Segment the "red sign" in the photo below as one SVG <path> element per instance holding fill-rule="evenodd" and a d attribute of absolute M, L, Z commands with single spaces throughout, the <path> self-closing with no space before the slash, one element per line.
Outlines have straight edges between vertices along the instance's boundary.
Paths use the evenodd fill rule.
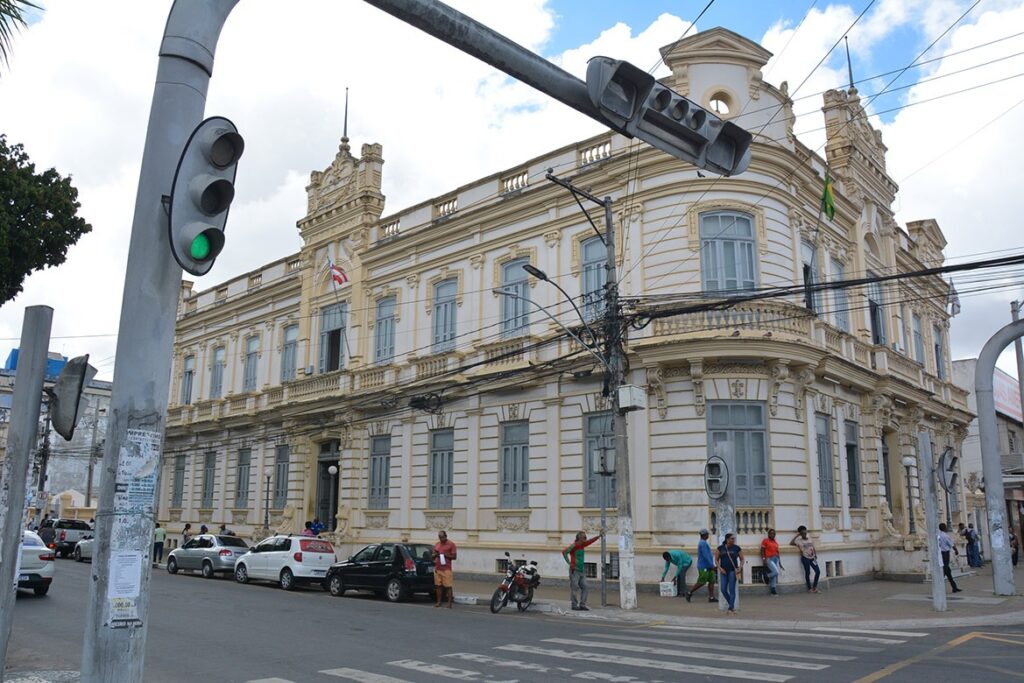
<path fill-rule="evenodd" d="M 1024 422 L 1024 413 L 1022 413 L 1021 402 L 1018 383 L 1012 376 L 996 368 L 993 378 L 993 389 L 996 411 L 1019 422 Z"/>

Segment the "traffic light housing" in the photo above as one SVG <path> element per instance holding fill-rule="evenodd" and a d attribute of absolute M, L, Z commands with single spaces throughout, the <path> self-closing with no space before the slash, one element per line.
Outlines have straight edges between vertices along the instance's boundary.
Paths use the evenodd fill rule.
<path fill-rule="evenodd" d="M 588 63 L 586 83 L 590 99 L 613 129 L 629 137 L 637 137 L 653 146 L 695 166 L 728 176 L 742 173 L 750 164 L 752 134 L 731 122 L 725 121 L 681 95 L 662 85 L 650 74 L 627 62 L 606 57 L 594 57 Z"/>
<path fill-rule="evenodd" d="M 80 415 L 84 411 L 80 410 L 83 387 L 97 374 L 97 370 L 88 364 L 89 354 L 70 359 L 61 371 L 53 387 L 45 389 L 49 402 L 49 412 L 54 429 L 66 440 L 71 440 Z"/>
<path fill-rule="evenodd" d="M 958 458 L 954 453 L 952 447 L 947 447 L 940 458 L 938 470 L 939 476 L 939 482 L 943 489 L 948 493 L 955 493 L 957 482 L 959 475 L 957 471 Z"/>
<path fill-rule="evenodd" d="M 229 208 L 234 196 L 234 184 L 238 161 L 244 150 L 244 141 L 231 121 L 223 117 L 210 117 L 198 125 L 185 145 L 174 176 L 168 211 L 169 238 L 172 254 L 181 267 L 192 275 L 201 276 L 209 271 L 225 244 L 224 232 Z"/>
<path fill-rule="evenodd" d="M 704 472 L 705 482 L 705 487 L 707 494 L 710 499 L 715 500 L 722 498 L 728 492 L 729 476 L 729 469 L 725 460 L 717 454 L 709 457 L 706 463 Z"/>

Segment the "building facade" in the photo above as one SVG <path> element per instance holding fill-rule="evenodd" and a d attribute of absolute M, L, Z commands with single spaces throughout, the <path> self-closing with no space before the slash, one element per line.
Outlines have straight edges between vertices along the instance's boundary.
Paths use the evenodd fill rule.
<path fill-rule="evenodd" d="M 522 265 L 537 266 L 566 291 L 590 323 L 603 316 L 606 246 L 568 191 L 544 179 L 547 170 L 613 202 L 621 291 L 629 318 L 627 382 L 646 388 L 648 408 L 627 415 L 638 578 L 656 581 L 665 547 L 694 547 L 697 528 L 715 525 L 703 483 L 703 465 L 718 443 L 728 443 L 734 455 L 740 545 L 755 546 L 771 525 L 786 542 L 798 525 L 809 526 L 829 575 L 867 576 L 923 572 L 924 521 L 915 466 L 904 468 L 902 457 L 917 459 L 916 433 L 927 430 L 935 443 L 960 448 L 969 419 L 966 392 L 950 382 L 945 282 L 938 278 L 916 278 L 752 301 L 742 296 L 756 290 L 911 271 L 942 264 L 945 241 L 934 219 L 897 226 L 891 209 L 897 188 L 885 169 L 885 145 L 868 123 L 855 90 L 826 92 L 823 111 L 828 138 L 824 159 L 795 139 L 788 85 L 772 86 L 760 77 L 770 52 L 729 30 L 712 29 L 662 49 L 672 73 L 665 84 L 755 132 L 751 168 L 736 178 L 712 178 L 640 142 L 609 133 L 574 143 L 398 212 L 385 212 L 382 147 L 367 143 L 355 157 L 345 137 L 331 165 L 310 175 L 307 214 L 298 221 L 302 250 L 204 292 L 182 285 L 162 474 L 160 519 L 174 532 L 186 522 L 226 523 L 244 534 L 261 535 L 263 527 L 295 531 L 313 517 L 325 522 L 343 551 L 386 539 L 430 540 L 443 527 L 459 545 L 462 570 L 494 573 L 505 550 L 540 560 L 542 571 L 564 572 L 559 550 L 577 530 L 598 531 L 602 498 L 609 504 L 609 546 L 616 549 L 615 479 L 595 472 L 612 427 L 598 362 L 564 334 L 561 325 L 582 327 L 576 312 L 555 287 L 527 275 Z M 819 214 L 826 163 L 835 183 L 836 213 L 832 221 Z M 720 301 L 714 309 L 686 313 L 687 304 Z"/>

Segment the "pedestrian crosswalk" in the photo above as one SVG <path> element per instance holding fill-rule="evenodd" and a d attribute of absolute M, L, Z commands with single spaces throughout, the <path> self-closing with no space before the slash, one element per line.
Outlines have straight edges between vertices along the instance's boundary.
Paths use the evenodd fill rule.
<path fill-rule="evenodd" d="M 843 680 L 841 667 L 856 660 L 928 635 L 921 632 L 820 628 L 816 627 L 798 631 L 764 629 L 750 630 L 657 624 L 641 628 L 606 629 L 591 633 L 587 628 L 568 637 L 539 637 L 533 642 L 501 644 L 474 652 L 461 651 L 437 654 L 428 661 L 410 658 L 382 659 L 380 664 L 366 669 L 347 666 L 317 671 L 314 679 L 323 683 L 340 680 L 358 683 L 423 683 L 450 680 L 484 683 L 528 683 L 566 679 L 612 683 L 666 683 L 670 681 L 697 679 L 716 681 L 762 681 L 772 683 Z M 294 683 L 286 679 L 269 678 L 247 683 Z"/>

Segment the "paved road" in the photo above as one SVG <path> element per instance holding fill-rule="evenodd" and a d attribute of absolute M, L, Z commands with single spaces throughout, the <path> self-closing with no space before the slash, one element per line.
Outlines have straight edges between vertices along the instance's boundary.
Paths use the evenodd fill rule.
<path fill-rule="evenodd" d="M 798 632 L 677 627 L 659 623 L 638 626 L 511 611 L 492 616 L 486 607 L 456 606 L 454 610 L 434 609 L 431 601 L 393 605 L 371 596 L 332 597 L 316 589 L 287 593 L 268 585 L 239 585 L 229 578 L 210 580 L 188 575 L 171 576 L 161 571 L 154 574 L 146 676 L 147 682 L 216 681 L 247 683 L 325 683 L 347 681 L 362 683 L 434 682 L 454 679 L 487 683 L 570 680 L 611 681 L 617 683 L 666 683 L 683 680 L 822 681 L 861 681 L 1007 680 L 1024 677 L 1024 629 L 1000 629 L 991 634 L 946 629 L 933 631 L 872 631 L 808 629 Z M 17 602 L 8 671 L 78 670 L 90 567 L 60 560 L 54 587 L 44 599 L 23 593 Z"/>

